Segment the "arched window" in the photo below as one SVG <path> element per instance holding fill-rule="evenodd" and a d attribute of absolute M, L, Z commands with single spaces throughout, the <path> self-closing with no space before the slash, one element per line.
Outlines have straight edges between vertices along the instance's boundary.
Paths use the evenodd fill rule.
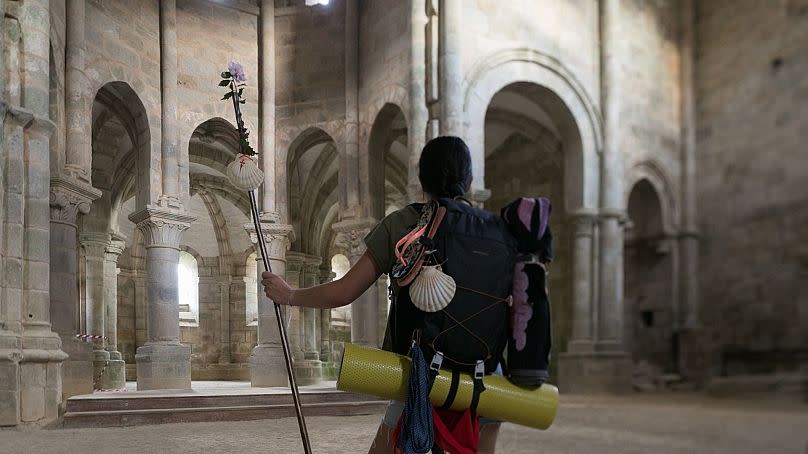
<path fill-rule="evenodd" d="M 337 337 L 332 340 L 338 340 L 344 337 L 346 341 L 350 341 L 350 330 L 351 310 L 349 305 L 337 308 L 331 310 L 332 321 L 331 324 L 332 330 L 336 330 Z M 350 263 L 347 257 L 341 254 L 337 254 L 332 257 L 331 264 L 332 272 L 336 274 L 334 280 L 342 278 L 350 269 Z"/>
<path fill-rule="evenodd" d="M 196 258 L 188 252 L 180 251 L 180 258 L 177 271 L 178 281 L 179 305 L 179 312 L 180 326 L 198 326 L 199 306 L 198 286 L 199 282 L 198 267 Z"/>
<path fill-rule="evenodd" d="M 258 277 L 257 257 L 256 253 L 251 253 L 246 260 L 244 283 L 245 281 L 246 322 L 248 326 L 256 326 L 258 323 L 258 296 L 257 287 Z"/>
<path fill-rule="evenodd" d="M 335 280 L 341 279 L 350 269 L 350 263 L 347 257 L 341 254 L 337 254 L 332 257 L 331 263 L 333 271 L 336 275 L 334 279 Z"/>

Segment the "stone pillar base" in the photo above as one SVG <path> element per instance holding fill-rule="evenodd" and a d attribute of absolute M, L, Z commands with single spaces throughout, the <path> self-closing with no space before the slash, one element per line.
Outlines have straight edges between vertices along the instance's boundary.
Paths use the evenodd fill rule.
<path fill-rule="evenodd" d="M 681 376 L 689 382 L 694 384 L 698 387 L 704 386 L 709 379 L 710 373 L 710 369 L 709 364 L 719 364 L 721 361 L 710 361 L 710 352 L 705 349 L 705 346 L 710 345 L 709 339 L 706 339 L 706 333 L 704 329 L 696 327 L 681 328 L 676 334 L 678 353 L 678 369 Z"/>
<path fill-rule="evenodd" d="M 93 376 L 94 368 L 92 348 L 91 344 L 79 340 L 74 337 L 69 337 L 65 336 L 62 340 L 62 350 L 70 356 L 61 364 L 62 386 L 62 401 L 66 400 L 70 397 L 77 395 L 90 394 L 93 392 Z"/>
<path fill-rule="evenodd" d="M 110 359 L 104 372 L 101 377 L 101 388 L 107 390 L 115 389 L 116 390 L 125 388 L 126 381 L 125 372 L 125 363 L 122 359 L 120 352 L 114 351 L 110 353 Z"/>
<path fill-rule="evenodd" d="M 282 345 L 258 345 L 253 350 L 249 359 L 250 373 L 251 387 L 287 387 L 289 385 Z"/>
<path fill-rule="evenodd" d="M 626 393 L 631 391 L 632 387 L 631 381 L 633 364 L 630 355 L 621 351 L 594 351 L 592 352 L 565 352 L 560 354 L 558 363 L 559 369 L 559 388 L 562 393 Z"/>
<path fill-rule="evenodd" d="M 104 389 L 103 384 L 103 378 L 109 365 L 109 361 L 110 357 L 108 352 L 105 350 L 93 350 L 92 354 L 93 362 L 93 388 L 96 390 Z"/>
<path fill-rule="evenodd" d="M 19 356 L 19 350 L 6 349 L 0 348 L 0 381 L 0 427 L 5 426 L 16 426 L 20 421 L 20 393 L 19 384 L 20 366 L 18 362 L 14 361 L 15 355 Z"/>
<path fill-rule="evenodd" d="M 137 390 L 174 389 L 191 389 L 191 367 L 190 360 L 191 350 L 190 346 L 178 344 L 167 344 L 151 343 L 138 348 L 135 357 L 137 365 Z"/>
<path fill-rule="evenodd" d="M 294 371 L 298 386 L 304 386 L 317 384 L 322 382 L 322 364 L 320 360 L 300 360 L 294 362 Z"/>

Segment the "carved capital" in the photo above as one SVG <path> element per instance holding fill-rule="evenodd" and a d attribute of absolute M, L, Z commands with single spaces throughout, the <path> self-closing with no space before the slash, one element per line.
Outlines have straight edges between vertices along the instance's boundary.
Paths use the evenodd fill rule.
<path fill-rule="evenodd" d="M 261 225 L 268 250 L 270 258 L 283 258 L 286 254 L 295 238 L 293 226 L 286 224 L 279 224 L 263 222 Z M 247 232 L 251 242 L 255 245 L 257 251 L 258 236 L 253 223 L 244 224 L 244 228 Z"/>
<path fill-rule="evenodd" d="M 364 238 L 377 223 L 375 219 L 369 218 L 364 219 L 344 221 L 334 224 L 332 227 L 336 233 L 335 242 L 335 247 L 339 252 L 348 256 L 351 264 L 354 264 L 365 251 L 366 247 L 363 241 Z"/>
<path fill-rule="evenodd" d="M 116 263 L 124 250 L 125 250 L 126 244 L 124 240 L 114 237 L 113 237 L 107 245 L 105 252 L 105 260 Z"/>
<path fill-rule="evenodd" d="M 594 232 L 593 229 L 594 225 L 597 220 L 597 213 L 591 210 L 581 209 L 570 214 L 569 216 L 573 237 L 592 237 Z"/>
<path fill-rule="evenodd" d="M 101 191 L 94 188 L 71 177 L 57 176 L 52 178 L 51 177 L 49 198 L 51 221 L 69 224 L 75 226 L 78 218 L 78 214 L 85 214 L 89 213 L 92 201 L 101 197 Z"/>
<path fill-rule="evenodd" d="M 105 259 L 106 248 L 110 241 L 110 235 L 103 233 L 94 233 L 84 233 L 80 234 L 79 239 L 81 245 L 84 250 L 86 259 L 99 261 Z"/>
<path fill-rule="evenodd" d="M 181 243 L 182 233 L 190 227 L 190 223 L 196 219 L 195 217 L 178 211 L 170 211 L 161 209 L 157 207 L 150 206 L 145 209 L 130 215 L 129 218 L 143 234 L 144 242 L 146 248 L 159 247 L 178 249 Z"/>

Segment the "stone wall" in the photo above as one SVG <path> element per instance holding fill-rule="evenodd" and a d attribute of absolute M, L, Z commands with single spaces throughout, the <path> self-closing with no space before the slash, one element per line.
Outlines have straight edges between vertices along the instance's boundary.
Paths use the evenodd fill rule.
<path fill-rule="evenodd" d="M 312 124 L 329 121 L 343 117 L 345 108 L 344 19 L 345 14 L 344 1 L 334 1 L 326 8 L 300 8 L 302 1 L 288 8 L 276 8 L 275 36 L 276 66 L 276 116 L 278 128 Z"/>
<path fill-rule="evenodd" d="M 221 74 L 231 60 L 243 64 L 248 79 L 243 95 L 247 103 L 242 106 L 245 125 L 252 135 L 249 139 L 254 149 L 258 149 L 258 50 L 257 9 L 247 12 L 218 5 L 214 2 L 198 0 L 177 0 L 177 39 L 178 75 L 177 104 L 178 108 L 180 156 L 180 174 L 182 193 L 188 190 L 188 173 L 181 165 L 188 162 L 188 146 L 192 133 L 201 123 L 214 117 L 220 117 L 235 125 L 232 103 L 220 100 L 227 88 L 217 88 Z"/>
<path fill-rule="evenodd" d="M 743 352 L 728 373 L 807 368 L 805 353 L 808 337 L 808 209 L 805 183 L 808 179 L 805 150 L 808 139 L 808 78 L 808 4 L 803 1 L 766 2 L 725 0 L 698 3 L 696 78 L 699 210 L 701 238 L 701 323 L 709 332 L 708 344 L 713 346 L 711 372 L 720 373 L 722 353 Z"/>
<path fill-rule="evenodd" d="M 89 125 L 93 99 L 99 89 L 109 82 L 124 81 L 135 93 L 145 108 L 151 141 L 149 156 L 141 156 L 139 162 L 161 162 L 161 119 L 159 20 L 158 2 L 110 2 L 95 0 L 87 0 L 86 4 L 85 31 L 85 43 L 86 49 L 85 70 L 88 81 L 85 120 Z M 138 197 L 145 203 L 155 203 L 161 192 L 161 176 L 159 172 L 144 172 L 142 168 L 137 187 Z M 145 170 L 149 170 L 153 166 L 144 166 Z"/>
<path fill-rule="evenodd" d="M 629 38 L 620 42 L 620 58 L 622 72 L 616 82 L 620 95 L 620 151 L 623 156 L 624 169 L 630 182 L 638 165 L 650 163 L 663 175 L 669 194 L 660 194 L 661 198 L 679 195 L 680 164 L 681 94 L 681 83 L 679 45 L 679 25 L 680 17 L 676 1 L 656 1 L 629 0 L 620 2 L 621 10 L 620 25 Z M 632 188 L 624 187 L 626 205 Z"/>

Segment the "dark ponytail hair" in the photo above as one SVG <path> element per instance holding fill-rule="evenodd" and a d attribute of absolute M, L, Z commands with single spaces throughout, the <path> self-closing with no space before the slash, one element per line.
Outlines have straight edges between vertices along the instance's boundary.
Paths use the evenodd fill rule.
<path fill-rule="evenodd" d="M 469 148 L 461 138 L 452 136 L 442 136 L 430 140 L 423 149 L 419 162 L 419 178 L 423 191 L 435 197 L 444 197 L 451 198 L 464 196 L 466 189 L 472 180 L 472 166 Z"/>

